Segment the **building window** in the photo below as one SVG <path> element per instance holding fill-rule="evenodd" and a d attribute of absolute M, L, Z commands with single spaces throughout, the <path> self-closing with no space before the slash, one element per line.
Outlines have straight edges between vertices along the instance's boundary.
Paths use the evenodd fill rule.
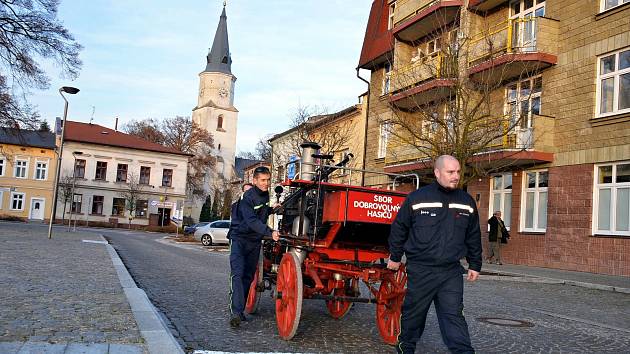
<path fill-rule="evenodd" d="M 506 90 L 507 104 L 506 111 L 510 118 L 510 127 L 514 127 L 526 129 L 533 127 L 533 115 L 540 115 L 541 110 L 542 76 L 535 77 L 526 79 L 519 82 L 508 85 Z"/>
<path fill-rule="evenodd" d="M 224 119 L 223 115 L 219 115 L 217 121 L 217 130 L 222 130 L 223 128 L 223 119 Z"/>
<path fill-rule="evenodd" d="M 507 229 L 509 229 L 511 224 L 512 187 L 512 174 L 510 173 L 492 176 L 491 181 L 491 194 L 489 215 L 491 215 L 498 210 L 502 213 L 502 218 Z"/>
<path fill-rule="evenodd" d="M 172 180 L 173 170 L 171 169 L 163 169 L 162 186 L 167 187 L 171 187 L 172 185 Z"/>
<path fill-rule="evenodd" d="M 524 184 L 522 201 L 523 205 L 521 218 L 523 231 L 538 232 L 545 232 L 547 221 L 548 171 L 529 171 L 524 173 Z"/>
<path fill-rule="evenodd" d="M 118 164 L 117 169 L 116 182 L 127 182 L 127 178 L 128 166 L 127 164 Z"/>
<path fill-rule="evenodd" d="M 71 212 L 74 213 L 81 213 L 82 207 L 82 194 L 74 194 L 74 196 L 71 207 Z"/>
<path fill-rule="evenodd" d="M 382 86 L 382 95 L 388 94 L 390 92 L 391 78 L 391 63 L 387 62 L 384 67 L 384 74 Z"/>
<path fill-rule="evenodd" d="M 145 218 L 147 217 L 148 205 L 148 200 L 138 200 L 136 203 L 135 213 L 135 217 L 138 218 Z"/>
<path fill-rule="evenodd" d="M 4 158 L 0 157 L 0 176 L 4 176 L 5 166 L 5 162 L 6 160 Z"/>
<path fill-rule="evenodd" d="M 597 116 L 605 116 L 623 113 L 630 112 L 630 49 L 626 48 L 617 52 L 599 57 L 597 70 L 598 74 L 597 87 Z"/>
<path fill-rule="evenodd" d="M 350 152 L 349 149 L 344 149 L 338 152 L 339 156 L 339 161 L 341 161 L 347 157 Z M 340 169 L 338 173 L 338 175 L 346 175 L 349 171 L 345 169 Z M 350 159 L 348 163 L 349 164 L 346 164 L 346 166 L 351 167 L 347 165 L 351 164 L 350 163 Z"/>
<path fill-rule="evenodd" d="M 103 211 L 103 206 L 104 196 L 100 196 L 94 195 L 96 196 L 93 196 L 92 208 L 92 212 L 90 213 L 97 215 L 102 215 Z"/>
<path fill-rule="evenodd" d="M 18 193 L 14 192 L 12 193 L 11 194 L 11 210 L 24 210 L 24 205 L 25 193 Z"/>
<path fill-rule="evenodd" d="M 107 164 L 107 162 L 101 161 L 97 161 L 96 165 L 95 180 L 106 180 Z"/>
<path fill-rule="evenodd" d="M 379 133 L 378 149 L 377 154 L 377 158 L 385 158 L 387 150 L 387 146 L 389 139 L 391 128 L 391 122 L 385 121 L 380 124 Z"/>
<path fill-rule="evenodd" d="M 393 3 L 389 6 L 388 25 L 388 30 L 391 30 L 394 26 L 394 17 L 396 4 L 394 3 Z"/>
<path fill-rule="evenodd" d="M 601 2 L 600 8 L 600 12 L 602 12 L 621 5 L 625 3 L 629 3 L 630 1 L 630 0 L 600 0 Z"/>
<path fill-rule="evenodd" d="M 148 185 L 150 181 L 150 172 L 151 168 L 146 166 L 141 166 L 140 171 L 139 184 Z"/>
<path fill-rule="evenodd" d="M 596 174 L 594 204 L 594 233 L 599 234 L 622 235 L 630 237 L 630 160 L 625 162 L 610 164 L 596 166 Z"/>
<path fill-rule="evenodd" d="M 14 173 L 14 177 L 17 178 L 26 178 L 28 165 L 28 160 L 16 160 Z"/>
<path fill-rule="evenodd" d="M 47 176 L 47 169 L 48 165 L 47 162 L 36 162 L 35 177 L 36 180 L 46 180 Z"/>
<path fill-rule="evenodd" d="M 126 199 L 122 198 L 113 198 L 112 211 L 112 216 L 124 216 L 125 206 Z"/>
<path fill-rule="evenodd" d="M 0 190 L 0 211 L 3 207 L 3 191 Z"/>
<path fill-rule="evenodd" d="M 85 174 L 86 160 L 81 159 L 77 159 L 75 164 L 75 168 L 74 173 L 75 178 L 85 178 Z"/>

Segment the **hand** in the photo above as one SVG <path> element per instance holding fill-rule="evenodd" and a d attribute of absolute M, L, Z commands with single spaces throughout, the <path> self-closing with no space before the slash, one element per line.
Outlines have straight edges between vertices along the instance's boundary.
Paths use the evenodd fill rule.
<path fill-rule="evenodd" d="M 479 276 L 479 272 L 475 271 L 471 269 L 468 270 L 467 280 L 471 282 L 473 282 L 477 280 Z"/>
<path fill-rule="evenodd" d="M 398 270 L 401 264 L 401 262 L 397 262 L 393 261 L 390 259 L 387 264 L 387 268 L 393 270 Z"/>
<path fill-rule="evenodd" d="M 272 209 L 276 209 L 280 207 L 282 205 L 279 203 L 274 203 L 271 207 Z"/>
<path fill-rule="evenodd" d="M 280 237 L 280 235 L 279 231 L 275 230 L 273 231 L 272 232 L 272 238 L 274 241 L 278 241 Z"/>

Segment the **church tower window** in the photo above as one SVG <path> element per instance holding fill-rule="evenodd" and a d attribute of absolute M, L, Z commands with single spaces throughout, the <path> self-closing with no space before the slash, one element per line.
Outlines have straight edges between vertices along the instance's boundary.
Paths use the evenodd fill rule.
<path fill-rule="evenodd" d="M 217 124 L 217 130 L 223 130 L 223 115 L 219 115 L 218 117 Z"/>

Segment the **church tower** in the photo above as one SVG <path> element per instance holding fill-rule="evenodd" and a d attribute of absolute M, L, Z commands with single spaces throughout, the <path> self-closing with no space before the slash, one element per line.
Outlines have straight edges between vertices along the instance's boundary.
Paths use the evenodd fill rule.
<path fill-rule="evenodd" d="M 207 56 L 207 64 L 204 71 L 199 74 L 199 90 L 197 106 L 192 111 L 192 117 L 193 121 L 211 133 L 214 139 L 214 148 L 213 153 L 217 158 L 216 166 L 206 178 L 207 192 L 211 191 L 213 186 L 222 180 L 230 181 L 232 177 L 235 158 L 238 111 L 234 106 L 234 90 L 236 78 L 232 73 L 231 68 L 232 61 L 229 47 L 225 2 L 217 27 L 212 46 Z"/>

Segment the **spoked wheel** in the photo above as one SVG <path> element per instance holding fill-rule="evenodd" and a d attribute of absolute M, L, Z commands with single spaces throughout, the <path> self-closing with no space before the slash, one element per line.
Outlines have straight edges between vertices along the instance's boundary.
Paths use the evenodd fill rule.
<path fill-rule="evenodd" d="M 257 269 L 251 284 L 248 294 L 245 306 L 245 310 L 248 314 L 252 314 L 256 312 L 259 304 L 263 289 L 261 285 L 263 284 L 263 261 L 264 263 L 262 248 L 261 249 Z M 260 291 L 257 289 L 261 289 Z"/>
<path fill-rule="evenodd" d="M 405 289 L 407 281 L 407 277 L 403 264 L 392 277 L 387 277 L 382 280 L 377 296 L 376 319 L 379 332 L 384 341 L 389 345 L 396 345 L 401 328 L 400 318 L 402 306 L 405 294 Z"/>
<path fill-rule="evenodd" d="M 352 306 L 354 302 L 347 301 L 327 300 L 326 303 L 327 308 L 331 316 L 336 319 L 339 319 L 343 317 L 348 313 Z M 331 294 L 337 296 L 346 296 L 346 288 L 335 288 Z"/>
<path fill-rule="evenodd" d="M 212 239 L 210 235 L 209 235 L 206 234 L 201 237 L 201 241 L 202 245 L 207 246 L 212 246 L 213 244 L 213 243 Z"/>
<path fill-rule="evenodd" d="M 290 252 L 283 255 L 278 271 L 277 277 L 276 320 L 280 337 L 285 340 L 289 340 L 296 334 L 300 319 L 302 306 L 303 291 L 303 287 L 301 265 L 296 255 Z"/>

